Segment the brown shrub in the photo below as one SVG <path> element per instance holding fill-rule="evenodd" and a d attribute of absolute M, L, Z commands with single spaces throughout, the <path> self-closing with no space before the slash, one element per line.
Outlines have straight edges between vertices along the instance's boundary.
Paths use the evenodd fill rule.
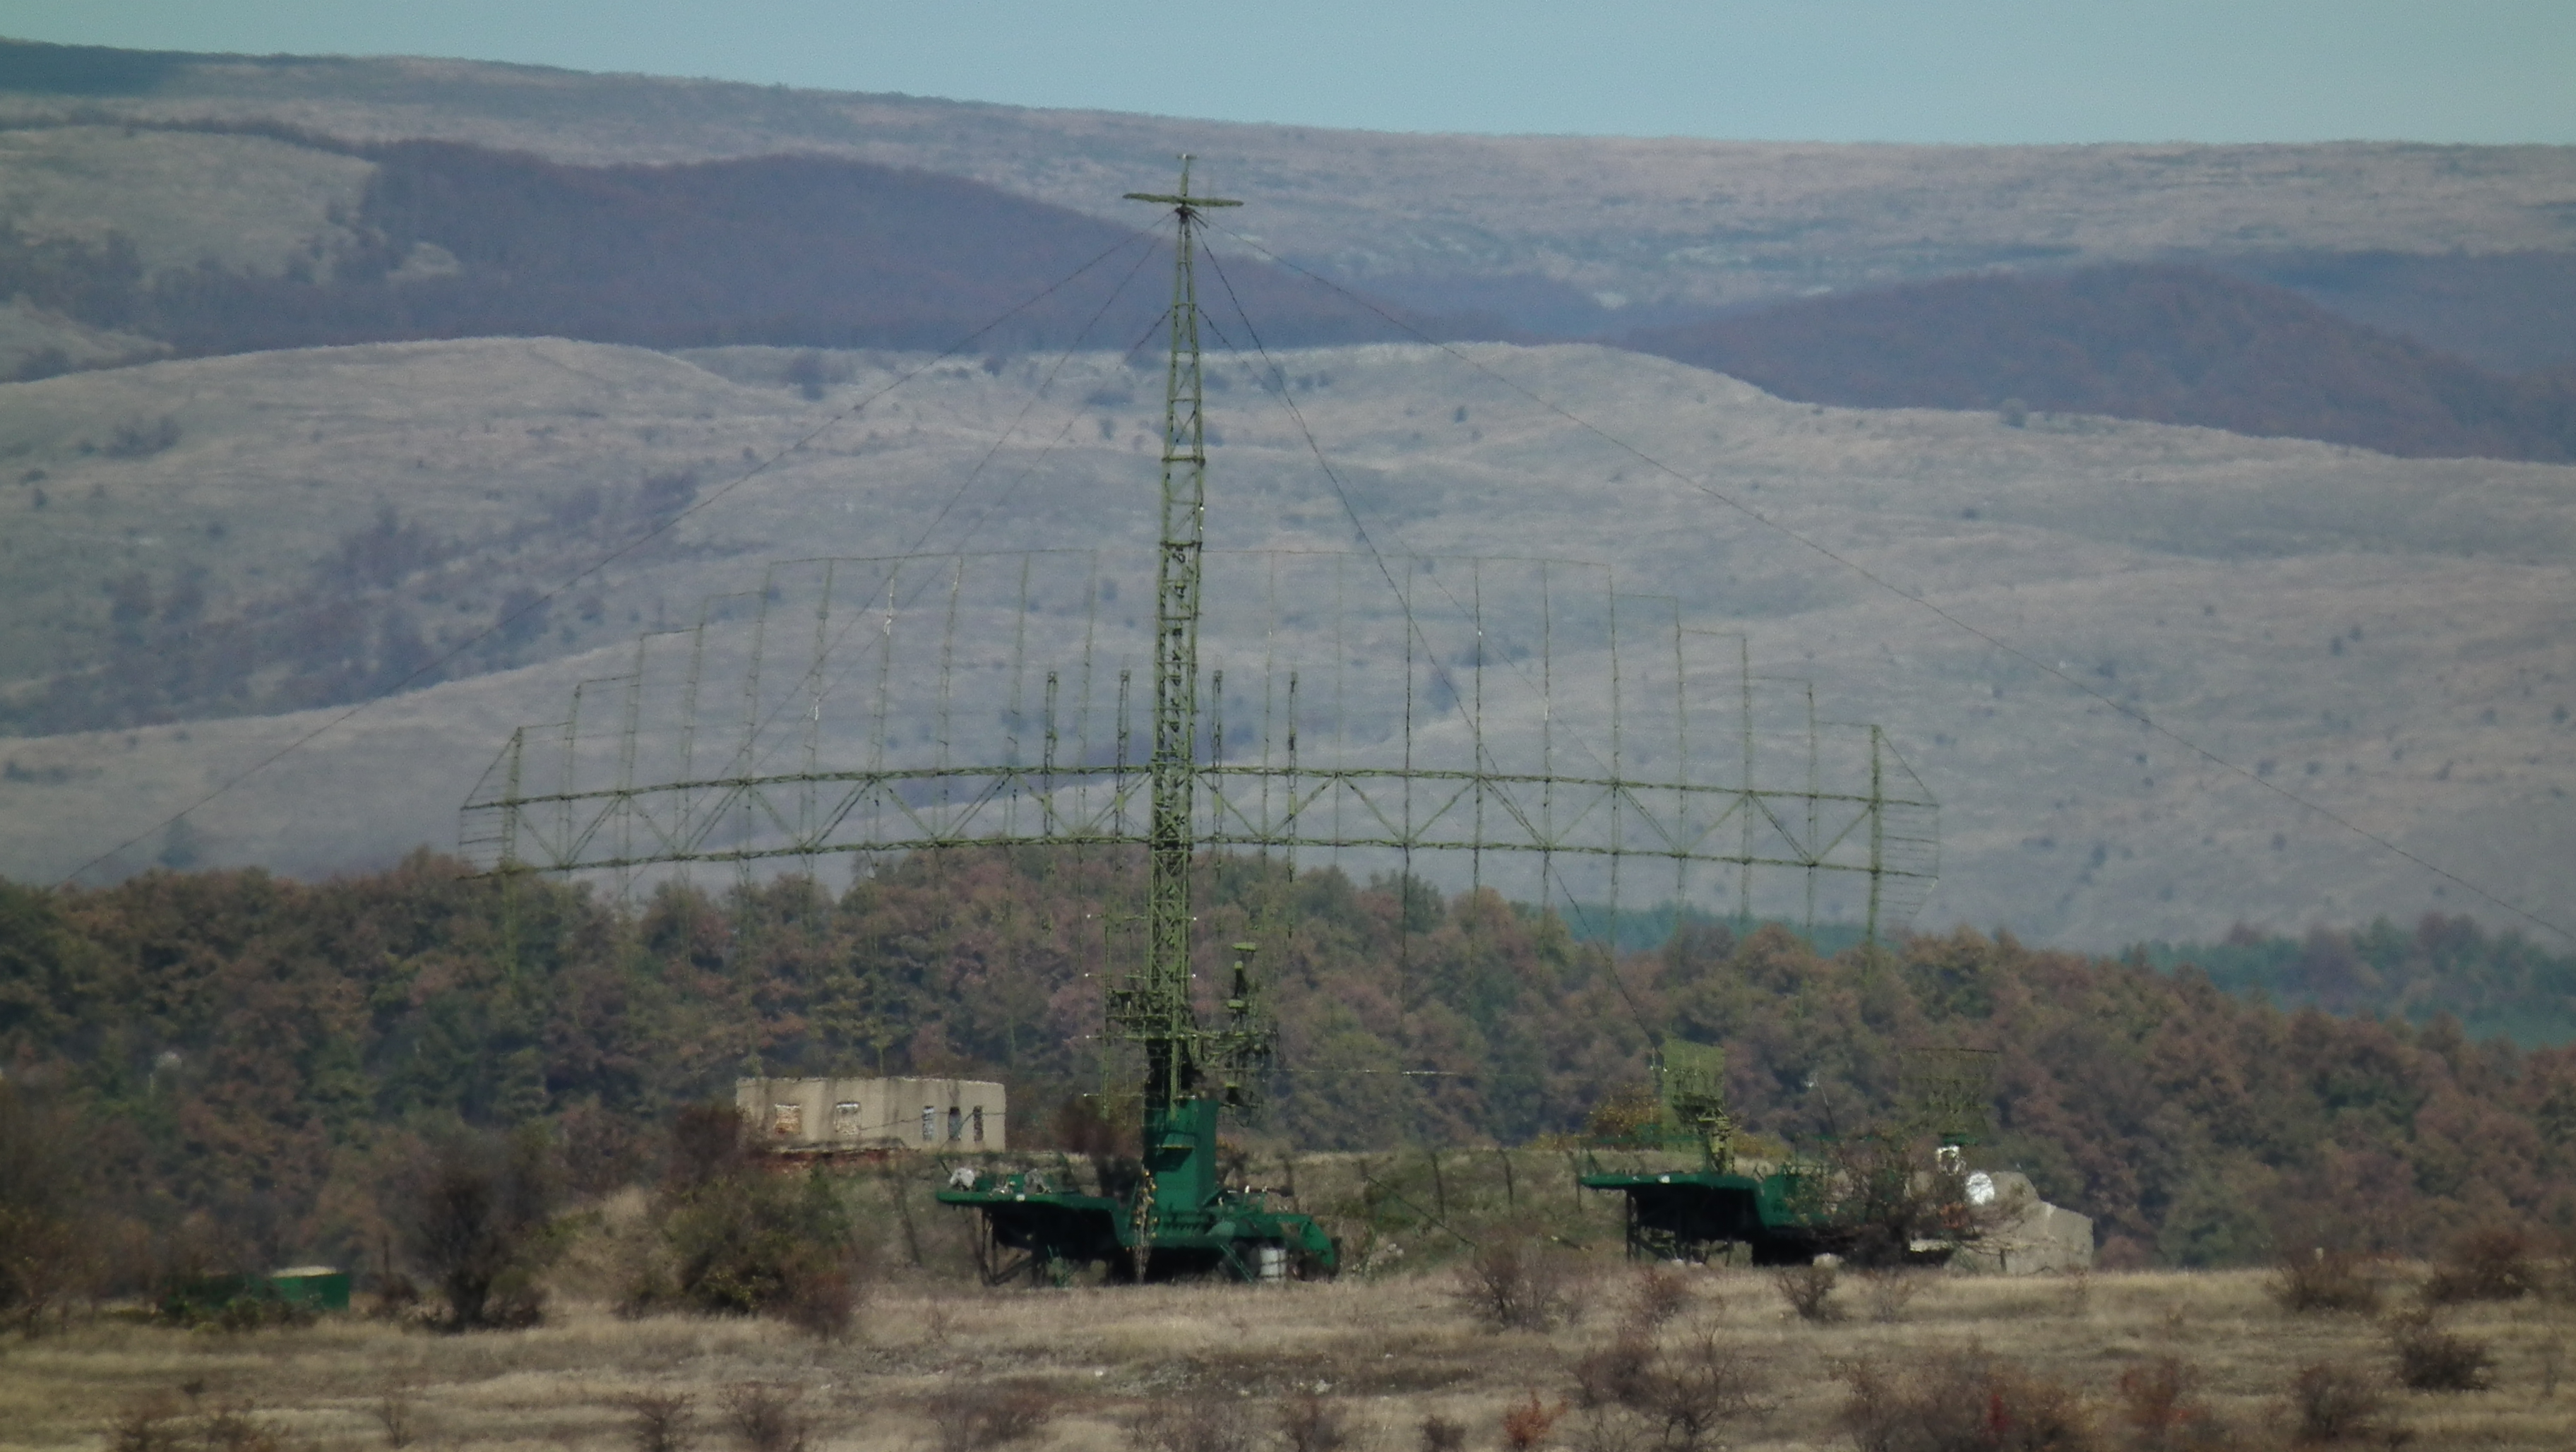
<path fill-rule="evenodd" d="M 1446 1419 L 1436 1414 L 1427 1414 L 1419 1424 L 1418 1435 L 1421 1452 L 1460 1452 L 1464 1445 L 1466 1429 L 1463 1424 Z"/>
<path fill-rule="evenodd" d="M 536 1277 L 560 1247 L 553 1220 L 561 1189 L 549 1144 L 532 1128 L 509 1134 L 457 1129 L 416 1145 L 397 1168 L 386 1208 L 405 1258 L 445 1299 L 448 1310 L 442 1324 L 452 1330 L 527 1326 L 541 1319 L 545 1292 Z"/>
<path fill-rule="evenodd" d="M 2088 1452 L 2100 1446 L 2081 1399 L 2063 1385 L 1998 1359 L 1973 1346 L 1898 1372 L 1864 1362 L 1846 1370 L 1849 1393 L 1836 1421 L 1859 1452 Z"/>
<path fill-rule="evenodd" d="M 1870 1319 L 1878 1324 L 1893 1324 L 1901 1320 L 1906 1309 L 1926 1283 L 1923 1274 L 1900 1269 L 1883 1267 L 1863 1270 L 1860 1274 L 1862 1303 Z"/>
<path fill-rule="evenodd" d="M 2305 1446 L 2329 1445 L 2377 1438 L 2384 1427 L 2385 1396 L 2378 1378 L 2358 1367 L 2335 1363 L 2313 1363 L 2298 1371 L 2287 1398 L 2293 1442 Z"/>
<path fill-rule="evenodd" d="M 2529 1237 L 2519 1228 L 2493 1223 L 2466 1231 L 2446 1245 L 2422 1291 L 2423 1300 L 2433 1305 L 2518 1299 L 2536 1291 L 2543 1278 Z"/>
<path fill-rule="evenodd" d="M 1839 1273 L 1832 1264 L 1814 1263 L 1780 1270 L 1774 1275 L 1774 1285 L 1781 1297 L 1801 1320 L 1822 1324 L 1844 1319 L 1844 1308 L 1832 1299 L 1839 1284 Z"/>
<path fill-rule="evenodd" d="M 924 1406 L 934 1429 L 933 1445 L 941 1452 L 981 1452 L 1033 1438 L 1043 1432 L 1055 1415 L 1055 1398 L 1043 1387 L 1026 1381 L 997 1385 L 954 1385 L 931 1396 Z"/>
<path fill-rule="evenodd" d="M 1638 1419 L 1614 1407 L 1594 1407 L 1581 1410 L 1570 1431 L 1562 1439 L 1569 1452 L 1651 1452 L 1646 1443 L 1644 1430 Z"/>
<path fill-rule="evenodd" d="M 281 1430 L 273 1423 L 259 1417 L 253 1404 L 246 1398 L 224 1401 L 205 1416 L 199 1431 L 199 1443 L 208 1452 L 279 1452 L 284 1440 Z"/>
<path fill-rule="evenodd" d="M 1493 1330 L 1516 1329 L 1543 1331 L 1579 1321 L 1587 1305 L 1590 1289 L 1588 1278 L 1570 1256 L 1525 1237 L 1508 1236 L 1479 1247 L 1457 1271 L 1453 1295 L 1476 1320 Z"/>
<path fill-rule="evenodd" d="M 1261 1441 L 1239 1404 L 1225 1399 L 1207 1398 L 1185 1401 L 1167 1400 L 1154 1403 L 1130 1421 L 1131 1445 L 1152 1452 L 1251 1452 Z"/>
<path fill-rule="evenodd" d="M 1821 1173 L 1810 1181 L 1816 1208 L 1848 1231 L 1839 1258 L 1855 1267 L 1895 1267 L 1905 1264 L 1914 1241 L 1928 1237 L 1962 1245 L 1982 1238 L 1991 1216 L 1968 1206 L 1965 1174 L 1957 1163 L 1924 1157 L 1921 1145 L 1896 1135 L 1864 1134 L 1838 1140 L 1826 1148 Z"/>
<path fill-rule="evenodd" d="M 1507 1405 L 1502 1417 L 1502 1430 L 1506 1446 L 1514 1452 L 1529 1452 L 1543 1443 L 1568 1407 L 1562 1400 L 1551 1407 L 1543 1403 L 1534 1390 L 1527 1394 L 1526 1402 Z"/>
<path fill-rule="evenodd" d="M 111 1428 L 108 1442 L 109 1452 L 177 1452 L 187 1442 L 177 1403 L 165 1393 L 140 1399 L 129 1406 Z"/>
<path fill-rule="evenodd" d="M 867 1262 L 849 1209 L 833 1181 L 818 1168 L 800 1179 L 774 1175 L 738 1162 L 675 1130 L 674 1163 L 688 1165 L 697 1178 L 665 1192 L 655 1209 L 657 1249 L 627 1293 L 626 1310 L 637 1314 L 675 1307 L 712 1315 L 774 1315 L 827 1340 L 844 1335 L 852 1325 L 867 1288 Z M 684 1117 L 678 1129 L 689 1130 L 697 1121 Z"/>
<path fill-rule="evenodd" d="M 827 1341 L 845 1337 L 854 1323 L 866 1289 L 858 1253 L 853 1248 L 834 1254 L 814 1254 L 788 1285 L 774 1308 L 789 1324 Z"/>
<path fill-rule="evenodd" d="M 378 1277 L 373 1298 L 367 1302 L 367 1314 L 370 1319 L 389 1321 L 409 1321 L 418 1314 L 422 1296 L 417 1282 L 399 1270 L 387 1270 Z"/>
<path fill-rule="evenodd" d="M 284 1300 L 258 1276 L 225 1275 L 193 1279 L 173 1279 L 163 1284 L 153 1313 L 156 1319 L 178 1326 L 240 1332 L 310 1326 L 319 1319 L 318 1307 Z"/>
<path fill-rule="evenodd" d="M 693 1442 L 692 1412 L 693 1400 L 687 1393 L 652 1393 L 631 1395 L 626 1402 L 630 1416 L 627 1439 L 634 1452 L 686 1452 Z"/>
<path fill-rule="evenodd" d="M 2443 1331 L 2429 1311 L 2419 1311 L 2394 1318 L 2389 1325 L 2390 1346 L 2400 1382 L 2411 1390 L 2453 1392 L 2484 1390 L 2492 1385 L 2495 1359 L 2488 1343 Z"/>
<path fill-rule="evenodd" d="M 737 1178 L 753 1169 L 754 1148 L 748 1141 L 748 1130 L 740 1110 L 730 1103 L 711 1102 L 680 1107 L 673 1115 L 665 1148 L 664 1188 L 670 1192 L 680 1192 L 725 1179 Z"/>
<path fill-rule="evenodd" d="M 1692 1277 L 1675 1267 L 1650 1263 L 1637 1277 L 1630 1288 L 1623 1317 L 1629 1324 L 1649 1332 L 1659 1329 L 1687 1309 L 1693 1298 Z"/>
<path fill-rule="evenodd" d="M 721 1397 L 726 1423 L 743 1452 L 806 1452 L 813 1437 L 813 1426 L 800 1407 L 802 1388 L 782 1383 L 748 1382 L 732 1386 Z"/>
<path fill-rule="evenodd" d="M 1581 1441 L 1598 1448 L 1649 1441 L 1664 1452 L 1696 1452 L 1715 1443 L 1723 1429 L 1767 1409 L 1765 1368 L 1745 1348 L 1710 1331 L 1660 1347 L 1632 1331 L 1574 1363 L 1574 1399 L 1584 1412 Z"/>
<path fill-rule="evenodd" d="M 2379 1302 L 2378 1286 L 2365 1272 L 2366 1262 L 2349 1252 L 2317 1248 L 2305 1255 L 2287 1254 L 2277 1264 L 2265 1287 L 2277 1304 L 2294 1313 L 2323 1312 L 2375 1313 Z"/>
<path fill-rule="evenodd" d="M 72 1302 L 95 1289 L 102 1273 L 99 1219 L 89 1201 L 94 1168 L 81 1127 L 70 1111 L 22 1098 L 18 1085 L 0 1080 L 0 1163 L 8 1172 L 0 1175 L 0 1322 L 32 1335 L 50 1318 L 58 1322 L 69 1314 Z"/>
<path fill-rule="evenodd" d="M 1583 1409 L 1630 1406 L 1642 1400 L 1653 1377 L 1658 1350 L 1652 1340 L 1633 1327 L 1624 1328 L 1616 1338 L 1577 1358 L 1570 1366 L 1576 1389 L 1576 1404 Z"/>
<path fill-rule="evenodd" d="M 192 1381 L 184 1387 L 190 1399 L 188 1411 L 166 1394 L 149 1397 L 132 1405 L 111 1428 L 107 1445 L 114 1452 L 179 1452 L 183 1447 L 208 1452 L 278 1452 L 286 1443 L 278 1425 L 261 1417 L 252 1401 L 240 1397 L 219 1402 L 210 1410 L 192 1414 L 204 1384 Z"/>
<path fill-rule="evenodd" d="M 2200 1380 L 2198 1369 L 2170 1354 L 2127 1368 L 2117 1382 L 2120 1418 L 2127 1434 L 2127 1446 L 2135 1452 L 2213 1452 L 2231 1440 L 2211 1410 L 2195 1396 Z"/>
<path fill-rule="evenodd" d="M 375 1418 L 383 1432 L 386 1445 L 397 1452 L 417 1442 L 421 1430 L 419 1411 L 410 1387 L 396 1382 L 385 1389 L 373 1410 Z"/>
<path fill-rule="evenodd" d="M 1311 1391 L 1301 1391 L 1284 1400 L 1280 1408 L 1280 1440 L 1285 1452 L 1339 1452 L 1353 1443 L 1354 1437 L 1342 1405 Z"/>

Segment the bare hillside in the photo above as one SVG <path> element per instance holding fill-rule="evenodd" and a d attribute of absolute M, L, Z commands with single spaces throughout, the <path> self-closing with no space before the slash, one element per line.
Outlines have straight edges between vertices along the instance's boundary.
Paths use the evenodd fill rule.
<path fill-rule="evenodd" d="M 20 124 L 76 118 L 282 123 L 352 140 L 451 139 L 577 162 L 679 162 L 791 152 L 837 155 L 964 176 L 1096 215 L 1124 216 L 1118 195 L 1164 176 L 1178 151 L 1197 153 L 1220 188 L 1257 202 L 1233 224 L 1281 252 L 1428 309 L 1497 312 L 1558 333 L 1586 333 L 1691 309 L 1996 266 L 2205 253 L 2378 250 L 2398 254 L 2564 252 L 2576 246 L 2576 148 L 2356 144 L 2273 146 L 2116 145 L 2008 148 L 1817 145 L 1662 139 L 1393 135 L 1064 111 L 434 60 L 156 54 L 14 44 L 0 45 L 0 117 Z"/>
<path fill-rule="evenodd" d="M 1829 718 L 1877 721 L 1945 804 L 1943 885 L 1920 922 L 1975 921 L 2075 944 L 2215 933 L 2237 917 L 2284 926 L 2425 909 L 2496 911 L 1961 632 L 1901 595 L 1917 595 L 2275 782 L 2538 910 L 2551 908 L 2566 814 L 2549 809 L 2576 777 L 2576 680 L 2562 564 L 2576 531 L 2566 466 L 2400 459 L 2330 446 L 2084 417 L 1852 410 L 1787 403 L 1720 376 L 1612 349 L 1478 345 L 1474 359 L 1881 577 L 1884 590 L 1434 350 L 1378 346 L 1281 354 L 1292 389 L 1376 547 L 1389 556 L 1551 556 L 1612 566 L 1622 593 L 1660 596 L 1694 628 L 1746 632 L 1757 673 L 1813 679 Z M 322 872 L 453 839 L 455 809 L 516 723 L 559 721 L 574 682 L 625 670 L 635 631 L 696 620 L 703 597 L 762 588 L 764 560 L 928 549 L 1130 549 L 1150 539 L 1157 374 L 1098 357 L 934 369 L 727 492 L 728 482 L 921 359 L 834 354 L 823 403 L 806 401 L 782 351 L 669 354 L 558 342 L 478 341 L 297 352 L 175 363 L 0 387 L 0 438 L 14 481 L 0 486 L 16 627 L 17 692 L 39 691 L 65 642 L 114 632 L 115 579 L 204 571 L 209 622 L 344 555 L 392 510 L 465 552 L 385 566 L 373 596 L 412 611 L 430 645 L 454 645 L 493 621 L 495 580 L 563 572 L 650 521 L 598 512 L 644 477 L 693 471 L 695 514 L 558 600 L 518 661 L 469 659 L 436 686 L 385 699 L 198 814 L 182 847 L 196 859 Z M 159 820 L 332 713 L 253 714 L 7 741 L 0 804 L 13 823 L 0 873 L 47 878 Z M 1353 551 L 1354 524 L 1295 424 L 1240 359 L 1216 366 L 1212 546 Z M 170 418 L 177 438 L 146 454 L 98 447 L 120 422 Z M 821 745 L 847 749 L 865 713 L 832 709 Z M 173 844 L 154 836 L 123 861 L 130 870 Z"/>

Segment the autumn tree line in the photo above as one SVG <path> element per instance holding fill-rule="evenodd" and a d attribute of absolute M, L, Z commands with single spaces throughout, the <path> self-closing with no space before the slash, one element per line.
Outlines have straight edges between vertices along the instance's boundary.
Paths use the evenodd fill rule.
<path fill-rule="evenodd" d="M 548 1174 L 576 1196 L 674 1176 L 671 1125 L 748 1074 L 963 1074 L 1007 1082 L 1015 1146 L 1093 1131 L 1132 1073 L 1100 1039 L 1102 990 L 1132 957 L 1141 863 L 1130 853 L 987 849 L 876 861 L 835 889 L 809 877 L 665 884 L 627 900 L 584 886 L 484 879 L 425 851 L 388 870 L 305 884 L 256 871 L 150 872 L 102 889 L 0 885 L 0 1139 L 36 1145 L 0 1168 L 0 1218 L 65 1215 L 144 1247 L 221 1242 L 246 1262 L 319 1257 L 367 1265 L 424 1147 L 479 1133 L 542 1146 Z M 1865 1129 L 1896 1111 L 1905 1049 L 1956 1044 L 2000 1051 L 1987 1163 L 2024 1169 L 2048 1198 L 2094 1216 L 2108 1265 L 2247 1263 L 2310 1242 L 2358 1251 L 2424 1251 L 2475 1223 L 2576 1231 L 2576 1049 L 2473 1039 L 2448 1012 L 2412 1020 L 2359 997 L 2289 1009 L 2193 966 L 2047 950 L 1965 929 L 1824 955 L 1784 928 L 1687 921 L 1658 948 L 1615 954 L 1550 912 L 1495 896 L 1238 857 L 1200 863 L 1199 935 L 1211 984 L 1227 944 L 1253 941 L 1281 1034 L 1267 1117 L 1241 1134 L 1307 1150 L 1520 1143 L 1570 1131 L 1644 1081 L 1651 1034 L 1726 1046 L 1733 1106 L 1750 1131 L 1802 1145 Z M 2384 956 L 2545 979 L 2572 965 L 2458 919 L 2429 917 L 2411 933 L 2382 925 L 2348 939 Z M 2260 936 L 2239 934 L 2229 972 L 2242 980 Z M 2331 941 L 2309 938 L 2285 962 L 2331 959 Z"/>

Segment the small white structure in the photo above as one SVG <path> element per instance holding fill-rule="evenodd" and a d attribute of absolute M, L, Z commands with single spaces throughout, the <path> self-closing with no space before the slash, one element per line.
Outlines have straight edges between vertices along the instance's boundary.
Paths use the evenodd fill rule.
<path fill-rule="evenodd" d="M 1967 1176 L 1967 1196 L 1982 1233 L 1953 1256 L 1952 1265 L 1966 1270 L 2015 1275 L 2089 1271 L 2095 1253 L 2091 1218 L 2041 1200 L 2027 1176 L 2014 1171 L 1976 1171 Z"/>
<path fill-rule="evenodd" d="M 996 1151 L 1007 1148 L 1005 1087 L 996 1082 L 941 1078 L 801 1079 L 746 1078 L 737 1080 L 736 1103 L 758 1143 L 777 1150 L 813 1152 L 897 1148 Z"/>

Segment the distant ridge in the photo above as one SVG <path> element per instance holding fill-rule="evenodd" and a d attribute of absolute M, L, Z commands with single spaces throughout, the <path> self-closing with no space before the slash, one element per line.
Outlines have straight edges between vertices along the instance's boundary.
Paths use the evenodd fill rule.
<path fill-rule="evenodd" d="M 1999 268 L 2199 259 L 2219 270 L 2281 283 L 2356 317 L 2512 372 L 2576 358 L 2500 358 L 2484 335 L 2502 323 L 2508 352 L 2550 347 L 2522 302 L 2526 272 L 2569 278 L 2558 262 L 2576 251 L 2576 146 L 2456 146 L 2385 142 L 2208 146 L 2182 143 L 1939 147 L 1644 138 L 1399 134 L 985 103 L 420 57 L 242 56 L 56 46 L 0 39 L 0 126 L 279 125 L 365 144 L 441 139 L 583 165 L 682 163 L 781 155 L 831 156 L 966 178 L 1124 226 L 1130 209 L 1118 196 L 1167 174 L 1174 152 L 1202 157 L 1205 181 L 1252 204 L 1230 222 L 1299 264 L 1426 312 L 1490 314 L 1518 333 L 1562 339 L 1688 321 L 1721 309 Z M 2353 252 L 2398 260 L 2396 267 L 2345 268 L 2332 259 Z M 2309 278 L 2264 275 L 2286 261 Z"/>
<path fill-rule="evenodd" d="M 1145 238 L 1059 292 L 1047 290 L 1133 235 L 1126 227 L 960 178 L 831 157 L 777 156 L 673 165 L 576 166 L 453 142 L 412 141 L 351 148 L 301 135 L 296 143 L 344 150 L 376 164 L 351 231 L 357 240 L 274 274 L 210 267 L 148 274 L 115 236 L 97 245 L 36 242 L 0 225 L 0 294 L 21 293 L 86 325 L 142 335 L 197 355 L 370 342 L 486 336 L 549 336 L 656 347 L 751 345 L 941 349 L 1000 321 L 973 344 L 983 351 L 1083 345 L 1114 350 L 1132 345 L 1168 304 L 1168 264 L 1137 266 L 1157 245 Z M 1272 345 L 1370 341 L 1395 334 L 1383 320 L 1259 260 L 1228 258 L 1225 277 Z M 1232 302 L 1214 286 L 1210 303 L 1232 333 Z"/>
<path fill-rule="evenodd" d="M 2351 322 L 2283 288 L 2188 266 L 2106 265 L 2061 273 L 1964 276 L 1795 302 L 1690 325 L 1640 331 L 1620 340 L 1628 347 L 1732 375 L 1790 399 L 1842 405 L 2077 413 L 2213 427 L 2250 435 L 2310 438 L 2414 457 L 2487 457 L 2555 462 L 2576 461 L 2576 378 L 2563 373 L 2508 378 L 2406 339 Z"/>

